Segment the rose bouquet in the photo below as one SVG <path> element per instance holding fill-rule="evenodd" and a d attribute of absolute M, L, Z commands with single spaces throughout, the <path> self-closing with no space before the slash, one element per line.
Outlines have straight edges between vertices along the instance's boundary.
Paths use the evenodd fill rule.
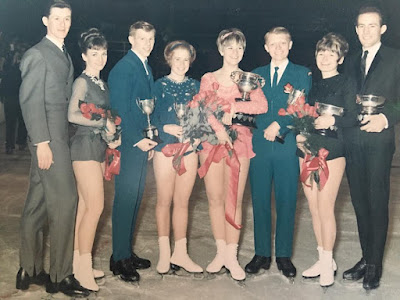
<path fill-rule="evenodd" d="M 329 151 L 325 149 L 321 143 L 321 139 L 317 135 L 313 134 L 315 132 L 314 123 L 315 119 L 319 116 L 314 106 L 312 106 L 305 102 L 305 96 L 299 97 L 294 101 L 288 102 L 288 106 L 286 110 L 282 108 L 277 112 L 281 116 L 290 116 L 292 119 L 292 124 L 288 126 L 296 135 L 300 135 L 305 139 L 297 143 L 305 154 L 303 163 L 301 169 L 300 180 L 308 186 L 311 186 L 314 180 L 317 184 L 318 188 L 322 190 L 329 176 L 329 170 L 326 161 Z M 292 93 L 295 91 L 289 83 L 285 87 L 285 91 Z M 307 180 L 309 180 L 311 184 L 306 184 Z"/>
<path fill-rule="evenodd" d="M 214 83 L 212 91 L 207 91 L 196 94 L 193 98 L 187 105 L 187 109 L 182 119 L 183 139 L 184 143 L 167 144 L 162 150 L 165 156 L 169 157 L 173 156 L 173 166 L 179 175 L 181 175 L 186 172 L 184 164 L 184 157 L 187 152 L 190 147 L 196 152 L 202 149 L 201 142 L 207 142 L 213 145 L 218 145 L 219 143 L 215 132 L 209 122 L 209 117 L 214 118 L 219 121 L 221 121 L 224 113 L 229 112 L 230 104 L 217 96 L 216 91 L 219 87 Z M 224 126 L 233 142 L 237 137 L 237 132 L 228 126 Z M 230 154 L 232 154 L 232 150 L 230 149 Z"/>
<path fill-rule="evenodd" d="M 93 103 L 83 102 L 85 101 L 79 101 L 79 108 L 83 116 L 84 117 L 90 120 L 94 120 L 98 121 L 102 119 L 107 121 L 107 119 L 115 124 L 116 130 L 114 134 L 110 135 L 106 126 L 93 130 L 91 134 L 92 140 L 96 134 L 100 134 L 103 140 L 109 145 L 119 140 L 121 135 L 121 118 L 116 111 L 107 106 L 100 106 Z M 106 160 L 104 176 L 105 180 L 111 180 L 113 175 L 119 174 L 120 166 L 120 151 L 108 147 L 106 151 Z"/>

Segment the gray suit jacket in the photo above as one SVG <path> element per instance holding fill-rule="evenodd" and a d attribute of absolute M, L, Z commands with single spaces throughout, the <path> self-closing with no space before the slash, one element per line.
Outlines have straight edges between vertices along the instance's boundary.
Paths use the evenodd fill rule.
<path fill-rule="evenodd" d="M 31 142 L 35 144 L 45 141 L 64 141 L 68 142 L 68 129 L 67 110 L 72 91 L 73 75 L 73 66 L 70 57 L 67 59 L 63 52 L 53 43 L 45 37 L 40 42 L 28 50 L 23 57 L 20 66 L 22 78 L 22 83 L 20 89 L 20 100 L 22 112 Z"/>

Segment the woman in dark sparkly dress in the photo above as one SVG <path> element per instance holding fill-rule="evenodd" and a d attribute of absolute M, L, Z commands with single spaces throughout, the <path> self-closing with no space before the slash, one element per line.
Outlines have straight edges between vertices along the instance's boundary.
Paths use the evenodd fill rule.
<path fill-rule="evenodd" d="M 165 156 L 161 149 L 167 145 L 177 143 L 182 136 L 182 129 L 176 116 L 174 104 L 187 103 L 199 90 L 199 82 L 185 75 L 196 56 L 195 48 L 187 42 L 178 40 L 169 43 L 164 50 L 164 57 L 171 69 L 170 74 L 159 79 L 155 83 L 155 93 L 157 101 L 153 119 L 160 132 L 160 137 L 164 142 L 155 147 L 155 151 L 153 163 L 157 190 L 156 216 L 159 240 L 159 259 L 156 270 L 161 274 L 167 273 L 171 266 L 175 269 L 183 268 L 189 272 L 198 273 L 204 271 L 201 267 L 192 261 L 187 252 L 187 241 L 186 237 L 188 218 L 188 203 L 196 177 L 198 162 L 198 155 L 188 149 L 184 158 L 186 172 L 180 175 L 173 169 L 172 158 Z M 170 242 L 170 209 L 173 201 L 172 222 L 175 244 L 174 251 L 171 257 Z"/>
<path fill-rule="evenodd" d="M 348 51 L 348 44 L 340 34 L 328 33 L 316 44 L 316 59 L 317 67 L 321 71 L 322 79 L 313 83 L 312 88 L 308 97 L 310 105 L 314 105 L 316 102 L 328 104 L 344 108 L 344 115 L 340 117 L 324 114 L 315 119 L 315 129 L 329 129 L 333 126 L 337 127 L 337 138 L 313 134 L 313 138 L 319 139 L 322 146 L 330 152 L 326 159 L 329 170 L 329 177 L 323 189 L 319 190 L 315 182 L 303 184 L 303 189 L 308 201 L 313 223 L 313 227 L 318 246 L 319 260 L 311 267 L 302 273 L 303 277 L 310 278 L 319 276 L 321 286 L 331 286 L 334 282 L 334 273 L 338 267 L 332 257 L 332 253 L 336 237 L 336 224 L 334 212 L 335 203 L 339 188 L 345 168 L 344 147 L 342 128 L 355 126 L 357 110 L 356 101 L 356 85 L 348 78 L 337 71 L 338 66 L 343 63 L 345 55 Z M 297 152 L 300 158 L 300 166 L 303 165 L 304 155 L 301 143 L 305 139 L 300 134 L 297 138 L 299 148 Z"/>
<path fill-rule="evenodd" d="M 92 248 L 98 222 L 104 206 L 104 193 L 103 180 L 105 153 L 107 147 L 114 148 L 120 144 L 120 140 L 112 141 L 116 128 L 115 124 L 109 119 L 100 118 L 99 120 L 85 118 L 80 109 L 80 101 L 93 104 L 97 107 L 104 107 L 109 105 L 109 95 L 107 86 L 100 78 L 100 72 L 104 67 L 107 61 L 107 42 L 102 34 L 97 29 L 93 28 L 81 34 L 80 45 L 84 62 L 85 60 L 86 67 L 82 74 L 74 81 L 73 92 L 69 106 L 68 118 L 71 123 L 76 124 L 77 129 L 75 134 L 71 139 L 71 154 L 79 198 L 75 229 L 73 268 L 74 275 L 84 288 L 94 291 L 100 290 L 94 279 L 105 276 L 101 270 L 92 270 Z M 108 143 L 103 138 L 101 132 L 104 128 L 108 130 L 107 136 L 111 138 Z"/>

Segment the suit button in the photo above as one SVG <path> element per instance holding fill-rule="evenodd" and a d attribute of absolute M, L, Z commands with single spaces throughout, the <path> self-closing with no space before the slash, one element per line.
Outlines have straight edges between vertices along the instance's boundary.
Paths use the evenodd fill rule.
<path fill-rule="evenodd" d="M 66 101 L 68 101 L 68 97 L 67 96 Z"/>
<path fill-rule="evenodd" d="M 66 85 L 68 85 L 68 82 L 66 82 Z"/>

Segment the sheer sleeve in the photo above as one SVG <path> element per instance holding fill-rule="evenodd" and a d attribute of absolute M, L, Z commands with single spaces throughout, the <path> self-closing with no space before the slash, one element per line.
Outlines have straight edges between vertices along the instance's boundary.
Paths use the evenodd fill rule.
<path fill-rule="evenodd" d="M 84 78 L 77 78 L 73 85 L 73 90 L 68 110 L 68 118 L 69 122 L 80 125 L 93 127 L 97 127 L 101 128 L 101 127 L 105 126 L 106 120 L 102 119 L 98 120 L 99 121 L 94 120 L 90 120 L 84 117 L 81 112 L 79 106 L 79 100 L 83 101 L 85 100 L 85 96 L 87 92 L 87 84 Z"/>

